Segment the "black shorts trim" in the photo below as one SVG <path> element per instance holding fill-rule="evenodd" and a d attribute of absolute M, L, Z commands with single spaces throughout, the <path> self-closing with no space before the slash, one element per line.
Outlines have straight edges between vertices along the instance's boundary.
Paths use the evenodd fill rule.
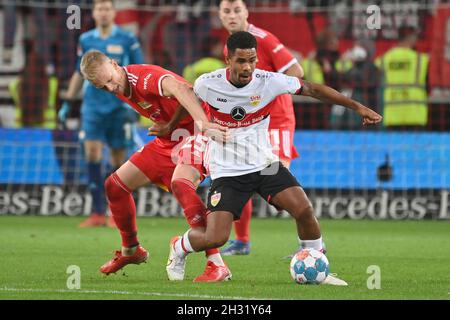
<path fill-rule="evenodd" d="M 221 211 L 227 211 L 232 213 L 235 220 L 240 218 L 242 209 L 254 193 L 258 193 L 268 202 L 278 193 L 288 188 L 300 185 L 296 179 L 287 168 L 283 166 L 281 162 L 274 162 L 271 165 L 260 171 L 240 176 L 228 177 L 223 177 L 213 180 L 209 190 L 208 196 L 207 207 L 210 212 Z"/>

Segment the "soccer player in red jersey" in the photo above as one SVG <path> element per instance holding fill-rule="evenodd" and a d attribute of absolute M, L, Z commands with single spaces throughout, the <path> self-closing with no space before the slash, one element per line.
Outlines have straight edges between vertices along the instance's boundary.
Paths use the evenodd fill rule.
<path fill-rule="evenodd" d="M 280 42 L 278 38 L 271 33 L 256 26 L 248 22 L 249 13 L 244 0 L 221 0 L 219 8 L 219 16 L 223 26 L 231 34 L 240 31 L 246 31 L 252 34 L 256 38 L 258 46 L 257 56 L 258 58 L 256 68 L 268 71 L 284 73 L 290 76 L 302 78 L 304 74 L 303 70 L 297 60 L 285 46 Z M 299 156 L 293 142 L 295 127 L 295 117 L 293 107 L 293 102 L 290 94 L 281 95 L 274 99 L 272 103 L 274 106 L 270 115 L 269 134 L 274 153 L 279 156 L 280 160 L 286 168 L 290 168 L 290 162 Z M 250 222 L 253 208 L 251 198 L 244 208 L 240 219 L 234 222 L 234 228 L 236 236 L 236 240 L 231 240 L 228 247 L 221 251 L 222 255 L 245 255 L 250 253 Z M 223 56 L 227 57 L 227 48 L 225 47 Z M 257 103 L 259 96 L 254 96 L 254 103 Z"/>
<path fill-rule="evenodd" d="M 172 182 L 172 176 L 177 163 L 173 157 L 176 147 L 180 142 L 171 139 L 171 133 L 177 129 L 183 129 L 185 136 L 193 136 L 195 124 L 204 132 L 215 138 L 226 139 L 227 133 L 224 127 L 210 122 L 187 81 L 174 73 L 155 65 L 130 65 L 122 67 L 99 51 L 90 51 L 83 56 L 81 63 L 81 74 L 97 88 L 108 91 L 127 103 L 142 115 L 155 122 L 155 126 L 149 129 L 149 135 L 158 132 L 159 136 L 138 151 L 115 172 L 108 177 L 105 183 L 105 190 L 112 215 L 122 237 L 122 249 L 116 252 L 114 258 L 103 265 L 99 270 L 105 274 L 114 273 L 130 263 L 137 264 L 144 262 L 148 259 L 148 252 L 140 245 L 137 237 L 136 210 L 132 192 L 139 187 L 151 182 L 168 191 L 175 190 L 186 195 L 180 202 L 191 228 L 205 228 L 205 206 L 191 185 L 192 181 L 180 175 Z M 224 264 L 217 248 L 207 253 L 208 259 Z M 202 163 L 192 164 L 198 172 L 203 172 Z M 179 277 L 169 280 L 184 280 L 184 271 Z M 199 179 L 193 183 L 200 183 L 202 177 L 199 173 Z M 191 116 L 184 112 L 184 108 L 189 112 Z"/>

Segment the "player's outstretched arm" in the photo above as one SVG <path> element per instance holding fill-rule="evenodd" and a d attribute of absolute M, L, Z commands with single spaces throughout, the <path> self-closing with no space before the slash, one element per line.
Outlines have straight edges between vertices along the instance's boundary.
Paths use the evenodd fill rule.
<path fill-rule="evenodd" d="M 331 103 L 341 105 L 348 108 L 352 109 L 358 113 L 363 119 L 363 125 L 376 124 L 382 122 L 382 116 L 377 113 L 369 108 L 356 101 L 349 98 L 341 94 L 337 91 L 330 87 L 324 85 L 313 83 L 306 81 L 302 80 L 302 85 L 301 94 L 306 96 L 310 96 L 327 103 Z"/>
<path fill-rule="evenodd" d="M 214 123 L 210 122 L 201 106 L 199 101 L 192 89 L 189 85 L 178 80 L 172 77 L 165 77 L 161 84 L 164 96 L 176 98 L 180 103 L 190 114 L 202 132 L 204 132 L 214 138 L 225 142 L 228 138 L 228 133 L 227 128 Z"/>
<path fill-rule="evenodd" d="M 287 69 L 284 73 L 287 75 L 296 77 L 301 78 L 303 78 L 304 74 L 304 70 L 303 69 L 299 63 L 295 63 Z"/>

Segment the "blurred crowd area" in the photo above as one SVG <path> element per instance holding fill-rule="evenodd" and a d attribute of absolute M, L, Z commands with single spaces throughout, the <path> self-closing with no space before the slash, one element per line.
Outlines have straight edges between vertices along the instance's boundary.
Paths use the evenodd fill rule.
<path fill-rule="evenodd" d="M 249 22 L 274 33 L 295 55 L 304 69 L 306 80 L 326 84 L 384 114 L 391 108 L 397 113 L 396 123 L 386 123 L 372 130 L 405 130 L 450 131 L 450 1 L 430 0 L 404 1 L 332 0 L 246 0 L 250 13 Z M 0 103 L 0 127 L 40 127 L 54 129 L 59 127 L 56 115 L 76 64 L 77 41 L 80 34 L 94 27 L 91 12 L 92 0 L 50 1 L 29 0 L 17 1 L 1 0 L 0 5 Z M 136 34 L 140 40 L 146 63 L 158 65 L 189 77 L 189 66 L 202 58 L 211 57 L 221 59 L 222 47 L 228 35 L 217 16 L 217 1 L 133 0 L 116 1 L 116 23 Z M 360 119 L 340 106 L 323 104 L 303 97 L 294 97 L 297 129 L 357 130 L 361 128 Z M 405 51 L 392 52 L 394 48 L 408 49 L 411 54 L 407 60 L 402 62 Z M 79 28 L 73 28 L 77 12 L 80 7 Z M 75 111 L 72 129 L 77 129 L 77 115 Z M 379 6 L 368 11 L 370 4 Z M 404 114 L 397 114 L 402 109 Z"/>

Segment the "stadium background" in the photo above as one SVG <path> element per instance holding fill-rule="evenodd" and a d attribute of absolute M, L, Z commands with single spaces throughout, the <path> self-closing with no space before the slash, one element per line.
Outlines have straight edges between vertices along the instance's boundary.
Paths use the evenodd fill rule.
<path fill-rule="evenodd" d="M 315 50 L 317 35 L 328 26 L 338 35 L 340 53 L 344 56 L 358 39 L 364 38 L 373 44 L 373 58 L 379 57 L 397 43 L 399 26 L 405 25 L 416 27 L 420 32 L 416 50 L 430 54 L 430 65 L 428 73 L 428 123 L 422 130 L 387 131 L 383 126 L 356 129 L 352 126 L 336 126 L 333 122 L 333 107 L 303 98 L 295 98 L 296 127 L 295 142 L 301 156 L 292 163 L 291 169 L 311 197 L 318 216 L 339 219 L 450 219 L 450 79 L 450 4 L 445 1 L 339 1 L 254 0 L 248 2 L 251 22 L 274 33 L 281 41 L 298 55 L 301 64 Z M 0 214 L 81 215 L 90 213 L 91 200 L 85 186 L 86 176 L 82 150 L 78 137 L 78 112 L 74 111 L 68 128 L 63 128 L 56 121 L 44 122 L 43 118 L 48 105 L 56 111 L 60 108 L 60 96 L 65 90 L 75 65 L 76 42 L 81 33 L 93 27 L 90 11 L 91 1 L 5 1 L 0 6 L 0 25 L 4 26 L 0 41 Z M 139 35 L 147 63 L 157 64 L 180 73 L 186 65 L 200 58 L 202 39 L 211 34 L 225 40 L 227 35 L 214 13 L 212 1 L 137 1 L 117 1 L 117 23 Z M 152 186 L 135 191 L 138 216 L 181 216 L 181 211 L 173 196 Z M 374 2 L 380 6 L 382 19 L 380 30 L 369 30 L 365 24 L 370 15 L 365 9 Z M 21 120 L 17 121 L 18 110 L 11 87 L 20 75 L 25 79 L 26 88 L 21 91 Z M 283 216 L 256 197 L 254 215 L 261 217 Z M 80 29 L 68 29 L 67 20 L 74 11 L 66 11 L 70 4 L 81 7 Z M 145 122 L 138 132 L 142 141 L 147 141 Z M 366 94 L 375 96 L 380 93 L 371 89 L 367 78 Z M 338 78 L 335 85 L 345 91 L 344 79 Z M 382 112 L 382 100 L 374 108 Z M 198 191 L 206 195 L 205 185 Z"/>

